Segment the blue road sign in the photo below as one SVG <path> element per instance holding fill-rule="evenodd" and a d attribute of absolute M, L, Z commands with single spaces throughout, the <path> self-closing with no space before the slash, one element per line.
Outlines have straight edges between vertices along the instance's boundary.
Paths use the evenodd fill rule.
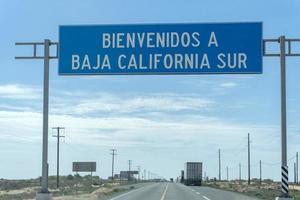
<path fill-rule="evenodd" d="M 93 25 L 71 26 L 59 26 L 59 75 L 65 75 L 128 74 L 128 75 L 137 74 L 229 74 L 233 73 L 240 74 L 262 73 L 262 23 L 257 22 L 253 23 L 223 23 L 201 24 L 158 24 L 136 25 Z"/>

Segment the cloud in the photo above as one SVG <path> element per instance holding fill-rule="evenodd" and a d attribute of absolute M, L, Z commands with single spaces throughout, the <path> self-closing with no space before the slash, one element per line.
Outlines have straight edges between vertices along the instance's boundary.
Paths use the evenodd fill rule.
<path fill-rule="evenodd" d="M 0 85 L 0 96 L 1 98 L 14 99 L 20 100 L 23 99 L 33 100 L 34 99 L 39 99 L 43 96 L 42 95 L 41 89 L 38 89 L 37 87 L 25 85 L 15 84 L 7 84 L 5 85 Z"/>
<path fill-rule="evenodd" d="M 205 110 L 212 109 L 216 103 L 212 100 L 201 97 L 197 95 L 163 94 L 131 95 L 127 96 L 121 95 L 104 94 L 98 95 L 96 94 L 92 96 L 87 94 L 83 94 L 80 99 L 75 101 L 67 98 L 73 98 L 73 96 L 66 97 L 58 99 L 54 103 L 54 108 L 51 110 L 55 113 L 74 114 L 80 114 L 111 113 L 129 113 L 162 112 L 194 111 Z M 82 96 L 86 97 L 88 98 L 82 98 Z M 61 103 L 56 103 L 59 101 Z"/>
<path fill-rule="evenodd" d="M 253 155 L 259 155 L 259 158 L 271 162 L 276 159 L 274 152 L 278 151 L 277 144 L 280 138 L 279 127 L 247 121 L 237 121 L 224 117 L 220 117 L 216 111 L 218 102 L 213 99 L 204 97 L 198 94 L 190 93 L 179 94 L 175 93 L 127 94 L 119 94 L 75 91 L 71 93 L 63 91 L 53 91 L 50 101 L 49 130 L 49 146 L 53 145 L 55 140 L 51 137 L 52 131 L 50 127 L 65 126 L 65 146 L 73 150 L 68 153 L 68 157 L 88 158 L 93 155 L 98 155 L 99 150 L 114 148 L 125 150 L 132 156 L 147 152 L 155 160 L 159 159 L 163 161 L 170 159 L 174 164 L 196 159 L 205 160 L 207 166 L 213 171 L 215 165 L 212 157 L 217 156 L 217 149 L 221 148 L 224 159 L 233 163 L 244 162 L 246 136 L 249 131 L 253 142 Z M 42 111 L 31 105 L 27 107 L 20 106 L 19 101 L 8 104 L 0 104 L 0 140 L 2 144 L 6 144 L 34 146 L 42 142 Z M 164 158 L 160 150 L 165 150 L 173 153 Z M 126 159 L 126 154 L 121 157 Z M 137 160 L 142 158 L 136 156 Z"/>
<path fill-rule="evenodd" d="M 30 142 L 34 141 L 38 138 L 40 138 L 41 129 L 40 129 L 42 121 L 41 114 L 39 113 L 28 111 L 23 112 L 21 111 L 0 111 L 0 132 L 1 132 L 0 136 L 1 140 L 6 141 L 25 141 Z"/>
<path fill-rule="evenodd" d="M 135 147 L 140 148 L 153 147 L 183 147 L 187 144 L 190 148 L 202 144 L 211 148 L 217 144 L 230 148 L 233 143 L 238 144 L 243 137 L 240 136 L 250 131 L 254 133 L 260 133 L 257 140 L 263 144 L 276 129 L 276 127 L 261 125 L 263 126 L 236 123 L 223 119 L 198 115 L 183 115 L 173 119 L 171 114 L 165 114 L 159 118 L 137 117 L 129 115 L 114 117 L 92 117 L 68 115 L 59 115 L 53 114 L 49 116 L 49 130 L 53 127 L 60 126 L 65 127 L 66 140 L 71 144 L 86 145 L 97 145 L 101 142 L 101 146 L 112 147 Z M 0 111 L 0 137 L 2 141 L 15 141 L 40 142 L 42 134 L 42 114 L 36 112 L 4 111 Z"/>
<path fill-rule="evenodd" d="M 229 79 L 227 81 L 226 79 L 221 81 L 221 80 L 212 79 L 198 80 L 188 80 L 184 81 L 184 84 L 188 85 L 191 89 L 192 88 L 202 91 L 200 92 L 206 95 L 205 96 L 209 97 L 213 97 L 226 95 L 231 91 L 230 89 L 238 87 L 243 81 L 246 81 L 242 78 L 236 77 L 237 82 L 234 82 Z"/>
<path fill-rule="evenodd" d="M 232 88 L 237 87 L 238 84 L 234 82 L 223 82 L 225 83 L 221 83 L 220 86 L 220 87 L 225 88 Z"/>
<path fill-rule="evenodd" d="M 50 105 L 49 127 L 54 126 L 62 126 L 66 127 L 66 132 L 71 134 L 69 138 L 72 143 L 85 144 L 96 144 L 100 142 L 104 145 L 109 146 L 115 146 L 116 144 L 120 146 L 179 146 L 187 144 L 192 145 L 201 142 L 202 138 L 206 138 L 206 144 L 214 145 L 218 143 L 231 142 L 233 137 L 237 136 L 241 133 L 246 133 L 250 130 L 267 133 L 272 132 L 273 128 L 266 126 L 259 127 L 254 125 L 242 124 L 214 116 L 212 110 L 216 108 L 216 102 L 211 99 L 203 97 L 197 94 L 178 94 L 174 93 L 138 94 L 131 95 L 103 93 L 92 93 L 79 91 L 72 93 L 61 91 L 54 91 L 54 97 Z M 21 107 L 5 104 L 0 104 L 0 108 L 5 109 L 0 112 L 0 130 L 2 133 L 1 138 L 8 140 L 24 140 L 34 142 L 41 139 L 42 117 L 41 111 L 30 107 Z M 35 96 L 39 91 L 33 87 L 17 85 L 7 85 L 0 87 L 0 93 L 13 96 L 19 98 L 29 95 Z M 231 87 L 236 84 L 230 82 L 222 83 L 223 87 Z"/>

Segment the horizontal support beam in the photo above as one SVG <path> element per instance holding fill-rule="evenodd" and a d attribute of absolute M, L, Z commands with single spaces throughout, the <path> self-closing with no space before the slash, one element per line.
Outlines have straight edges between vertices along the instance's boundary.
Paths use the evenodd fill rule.
<path fill-rule="evenodd" d="M 44 45 L 44 42 L 16 42 L 15 45 L 22 46 L 20 45 L 27 46 L 33 46 L 33 56 L 18 56 L 14 58 L 16 59 L 44 59 L 44 57 L 42 56 L 36 56 L 36 46 L 39 45 Z M 278 57 L 281 55 L 278 53 L 267 53 L 266 51 L 266 47 L 267 43 L 279 43 L 279 39 L 263 39 L 263 56 L 268 57 Z M 288 52 L 284 55 L 293 57 L 300 56 L 300 53 L 293 53 L 292 51 L 292 47 L 291 47 L 293 42 L 299 42 L 300 44 L 300 39 L 296 38 L 292 39 L 286 39 L 286 41 L 288 44 Z M 56 45 L 56 55 L 54 56 L 48 57 L 51 59 L 58 59 L 58 47 L 59 43 L 57 42 L 51 42 L 50 45 Z"/>
<path fill-rule="evenodd" d="M 289 56 L 293 57 L 300 56 L 300 50 L 299 48 L 299 52 L 295 53 L 296 52 L 292 52 L 292 44 L 297 43 L 299 43 L 300 45 L 300 39 L 285 39 L 285 40 L 287 44 L 287 51 L 285 55 L 285 56 Z M 263 39 L 263 56 L 268 57 L 280 57 L 280 54 L 278 53 L 267 53 L 266 50 L 266 45 L 269 43 L 278 43 L 280 42 L 279 39 Z"/>
<path fill-rule="evenodd" d="M 279 44 L 279 39 L 263 39 L 263 42 L 278 42 Z M 300 39 L 295 39 L 297 38 L 293 39 L 286 39 L 286 42 L 300 42 Z"/>
<path fill-rule="evenodd" d="M 263 54 L 263 56 L 268 57 L 278 57 L 281 55 L 279 54 L 271 53 L 269 54 Z M 285 56 L 295 57 L 300 56 L 300 54 L 285 54 Z"/>
<path fill-rule="evenodd" d="M 34 56 L 36 57 L 32 56 L 16 56 L 15 59 L 42 59 L 46 58 L 42 56 Z M 58 59 L 58 56 L 50 56 L 49 59 Z"/>
<path fill-rule="evenodd" d="M 32 46 L 33 50 L 33 52 L 31 56 L 16 56 L 15 59 L 45 59 L 45 57 L 43 56 L 37 56 L 37 46 L 43 46 L 46 44 L 43 42 L 16 42 L 15 45 L 18 46 Z M 58 44 L 60 43 L 56 42 L 50 42 L 50 45 L 55 45 L 56 47 L 56 52 L 55 56 L 50 56 L 49 59 L 58 59 L 58 50 L 59 46 Z"/>
<path fill-rule="evenodd" d="M 15 45 L 28 45 L 26 46 L 31 45 L 44 45 L 44 42 L 16 42 Z M 50 42 L 50 45 L 57 45 L 60 43 L 56 42 Z"/>

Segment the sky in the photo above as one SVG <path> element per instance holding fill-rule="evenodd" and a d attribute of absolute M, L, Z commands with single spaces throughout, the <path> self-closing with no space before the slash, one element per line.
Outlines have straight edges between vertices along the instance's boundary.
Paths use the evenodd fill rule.
<path fill-rule="evenodd" d="M 49 145 L 49 175 L 56 174 L 56 138 L 52 137 L 56 132 L 50 128 L 60 126 L 65 128 L 61 142 L 61 174 L 72 174 L 72 161 L 97 161 L 97 174 L 104 179 L 111 174 L 111 160 L 110 149 L 117 149 L 116 164 L 115 171 L 128 170 L 128 160 L 132 160 L 132 169 L 140 167 L 166 178 L 177 177 L 187 161 L 202 161 L 207 177 L 218 177 L 218 149 L 221 148 L 222 166 L 222 178 L 226 178 L 226 166 L 228 166 L 230 179 L 238 179 L 238 164 L 242 163 L 242 178 L 247 179 L 247 133 L 251 138 L 251 173 L 254 178 L 259 176 L 259 160 L 262 160 L 263 178 L 280 179 L 280 77 L 279 58 L 263 58 L 263 74 L 253 75 L 195 75 L 109 76 L 58 76 L 58 60 L 52 60 L 50 64 Z M 187 1 L 145 0 L 92 0 L 82 1 L 76 0 L 52 1 L 16 0 L 0 0 L 0 70 L 0 178 L 18 179 L 35 178 L 41 175 L 43 62 L 39 60 L 14 60 L 15 56 L 29 54 L 31 49 L 13 45 L 17 42 L 42 42 L 45 38 L 57 43 L 59 25 L 176 23 L 237 22 L 263 22 L 263 38 L 275 38 L 284 35 L 288 38 L 300 38 L 299 20 L 300 16 L 300 1 L 290 0 L 283 3 L 279 0 L 266 1 L 256 0 L 191 0 Z M 296 152 L 299 151 L 300 131 L 300 86 L 299 81 L 300 57 L 287 58 L 287 108 L 288 130 L 288 155 L 291 181 L 293 177 L 293 166 Z M 300 44 L 293 49 L 300 51 Z M 273 51 L 278 50 L 276 46 L 272 46 Z M 41 48 L 37 53 L 44 53 Z"/>

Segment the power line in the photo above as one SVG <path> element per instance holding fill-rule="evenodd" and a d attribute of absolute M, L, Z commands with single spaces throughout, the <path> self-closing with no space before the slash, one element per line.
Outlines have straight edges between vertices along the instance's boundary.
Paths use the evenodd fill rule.
<path fill-rule="evenodd" d="M 61 136 L 60 134 L 60 130 L 64 130 L 66 128 L 62 127 L 54 127 L 51 129 L 56 130 L 57 130 L 57 135 L 54 135 L 52 136 L 57 138 L 57 188 L 59 188 L 59 152 L 60 148 L 58 147 L 60 147 L 59 143 L 60 145 L 60 138 L 64 138 L 66 136 Z"/>
<path fill-rule="evenodd" d="M 296 178 L 297 180 L 296 173 L 296 162 L 294 162 L 294 184 L 298 183 L 297 182 L 297 181 Z"/>
<path fill-rule="evenodd" d="M 131 167 L 132 161 L 130 160 L 128 160 L 129 169 L 128 174 L 128 183 L 130 181 L 131 175 Z"/>
<path fill-rule="evenodd" d="M 141 179 L 141 175 L 140 177 L 141 171 L 140 173 L 141 169 L 141 166 L 137 166 L 138 172 L 138 179 L 140 182 Z"/>
<path fill-rule="evenodd" d="M 219 181 L 221 181 L 221 151 L 219 148 Z"/>
<path fill-rule="evenodd" d="M 260 185 L 262 182 L 262 164 L 260 159 L 259 163 L 260 175 Z"/>
<path fill-rule="evenodd" d="M 298 161 L 299 155 L 298 157 L 298 152 L 296 152 L 296 184 L 298 184 L 299 183 L 298 178 L 299 177 L 298 175 L 299 169 L 298 171 L 299 164 L 298 166 Z"/>
<path fill-rule="evenodd" d="M 227 165 L 226 169 L 227 173 L 227 182 L 229 180 L 228 167 Z"/>
<path fill-rule="evenodd" d="M 241 182 L 241 163 L 239 163 L 239 179 Z"/>
<path fill-rule="evenodd" d="M 248 185 L 250 185 L 251 176 L 250 178 L 251 175 L 250 174 L 250 135 L 248 132 Z"/>
<path fill-rule="evenodd" d="M 112 182 L 114 179 L 114 169 L 115 159 L 115 155 L 118 155 L 114 152 L 118 151 L 115 149 L 111 149 L 112 153 L 111 152 L 112 158 Z"/>

